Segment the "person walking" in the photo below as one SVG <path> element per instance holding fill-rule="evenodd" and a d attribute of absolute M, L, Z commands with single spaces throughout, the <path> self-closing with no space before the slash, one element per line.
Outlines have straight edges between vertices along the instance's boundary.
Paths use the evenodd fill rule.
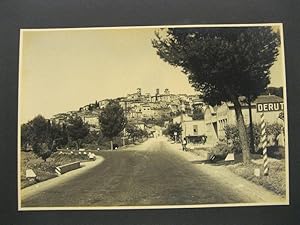
<path fill-rule="evenodd" d="M 182 147 L 183 151 L 187 151 L 186 145 L 187 147 L 187 142 L 186 138 L 183 138 L 182 143 Z"/>

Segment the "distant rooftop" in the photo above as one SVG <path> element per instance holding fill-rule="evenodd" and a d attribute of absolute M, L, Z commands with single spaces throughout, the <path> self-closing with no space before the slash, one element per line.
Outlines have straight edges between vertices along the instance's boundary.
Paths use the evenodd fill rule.
<path fill-rule="evenodd" d="M 283 102 L 283 98 L 273 95 L 262 95 L 258 96 L 256 100 L 255 99 L 254 103 L 259 103 L 274 102 Z"/>

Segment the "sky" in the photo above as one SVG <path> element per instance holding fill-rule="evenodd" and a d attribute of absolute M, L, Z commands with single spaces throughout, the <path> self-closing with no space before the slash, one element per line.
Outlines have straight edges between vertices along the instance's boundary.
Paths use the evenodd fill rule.
<path fill-rule="evenodd" d="M 154 93 L 157 87 L 162 93 L 165 88 L 176 94 L 181 93 L 192 94 L 196 93 L 188 82 L 186 75 L 181 72 L 180 68 L 176 68 L 161 60 L 152 46 L 151 41 L 154 37 L 154 32 L 158 28 L 131 28 L 129 29 L 78 29 L 36 30 L 23 30 L 21 39 L 20 58 L 19 110 L 21 123 L 25 123 L 40 114 L 47 118 L 51 118 L 55 114 L 78 109 L 82 106 L 102 99 L 119 97 L 136 92 L 136 88 L 141 88 L 143 93 Z M 271 69 L 271 86 L 282 86 L 282 61 L 281 56 Z"/>

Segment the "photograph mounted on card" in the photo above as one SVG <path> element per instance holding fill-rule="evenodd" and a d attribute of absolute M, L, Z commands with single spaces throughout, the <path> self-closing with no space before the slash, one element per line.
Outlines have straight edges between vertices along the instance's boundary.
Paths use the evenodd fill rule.
<path fill-rule="evenodd" d="M 267 205 L 289 205 L 287 104 L 283 28 L 281 23 L 269 24 L 241 24 L 145 26 L 129 27 L 38 29 L 20 29 L 18 128 L 18 209 L 22 211 L 39 210 L 84 210 L 184 208 L 258 206 Z"/>

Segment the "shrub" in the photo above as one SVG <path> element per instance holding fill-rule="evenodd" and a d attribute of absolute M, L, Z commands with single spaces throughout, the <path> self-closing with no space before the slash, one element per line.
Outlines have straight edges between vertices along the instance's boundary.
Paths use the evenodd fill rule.
<path fill-rule="evenodd" d="M 208 156 L 211 161 L 225 160 L 224 159 L 226 158 L 227 154 L 232 152 L 233 151 L 231 147 L 230 148 L 227 144 L 219 143 L 215 146 L 216 147 L 211 148 Z M 216 156 L 213 158 L 212 160 L 212 156 Z"/>
<path fill-rule="evenodd" d="M 280 146 L 271 146 L 267 147 L 267 155 L 270 157 L 278 159 L 282 159 L 285 158 L 285 151 L 284 147 Z"/>
<path fill-rule="evenodd" d="M 44 161 L 51 156 L 52 152 L 50 149 L 48 144 L 44 143 L 37 143 L 37 142 L 33 144 L 32 149 L 33 147 L 33 152 L 38 156 L 42 158 Z"/>
<path fill-rule="evenodd" d="M 241 145 L 238 130 L 237 126 L 225 126 L 225 136 L 227 140 L 231 140 L 232 142 L 233 151 L 236 153 L 240 153 L 241 151 Z M 260 139 L 260 129 L 259 125 L 255 124 L 253 124 L 253 128 L 254 140 L 255 149 L 256 151 L 259 147 Z M 247 131 L 249 139 L 248 141 L 250 145 L 250 128 L 251 127 L 247 126 Z"/>
<path fill-rule="evenodd" d="M 275 138 L 280 134 L 282 129 L 283 129 L 283 125 L 278 123 L 274 123 L 270 124 L 266 124 L 266 133 L 267 135 L 271 135 L 275 137 Z"/>
<path fill-rule="evenodd" d="M 240 153 L 241 151 L 241 145 L 239 137 L 238 130 L 237 126 L 225 126 L 225 136 L 227 140 L 232 140 L 233 151 L 236 153 Z M 272 136 L 276 139 L 276 138 L 280 133 L 283 127 L 283 125 L 276 123 L 267 123 L 266 126 L 266 132 L 267 136 Z M 260 148 L 260 140 L 261 132 L 260 125 L 257 124 L 253 124 L 254 143 L 255 147 L 255 152 L 251 152 L 254 153 L 262 153 L 262 151 Z M 269 146 L 270 152 L 270 156 L 278 157 L 278 155 L 282 155 L 282 150 L 281 150 L 275 146 L 277 148 L 271 148 L 271 146 Z M 251 127 L 247 126 L 247 131 L 249 140 L 248 141 L 250 144 L 250 128 Z"/>

